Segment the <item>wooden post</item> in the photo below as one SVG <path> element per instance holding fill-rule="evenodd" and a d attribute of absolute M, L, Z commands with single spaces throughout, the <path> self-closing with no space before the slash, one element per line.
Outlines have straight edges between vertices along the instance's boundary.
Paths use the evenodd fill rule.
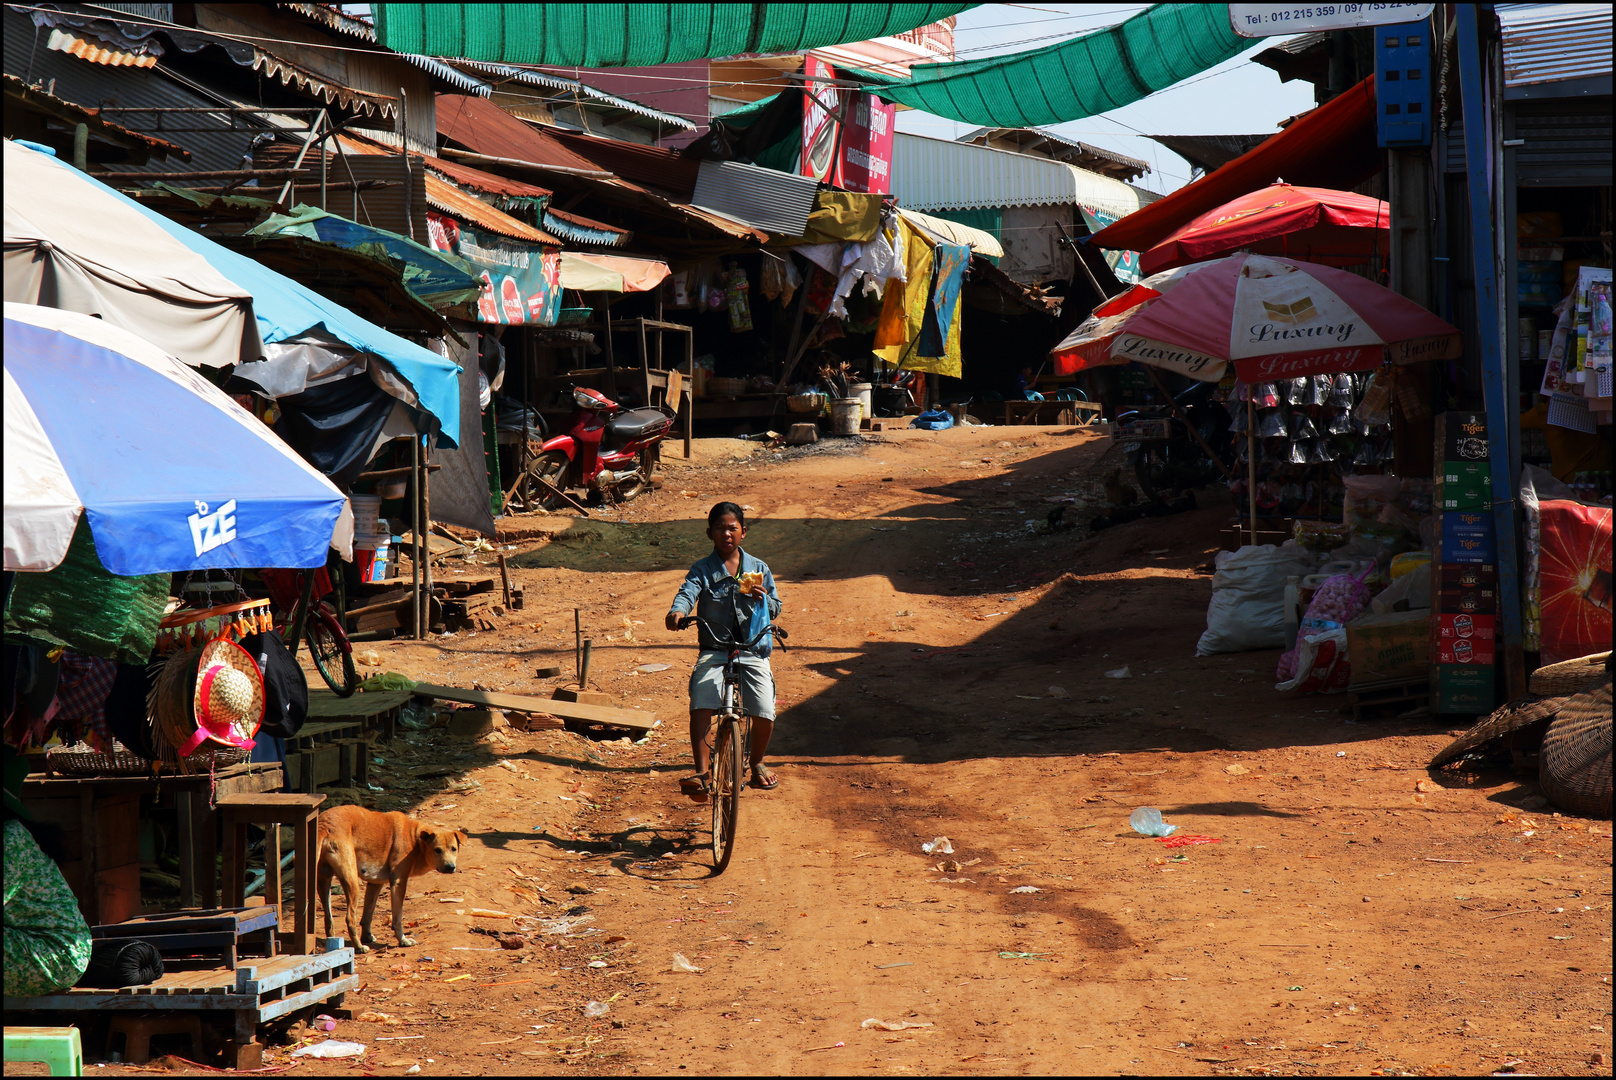
<path fill-rule="evenodd" d="M 411 587 L 412 595 L 412 635 L 417 641 L 424 638 L 424 610 L 420 586 L 422 565 L 423 528 L 420 518 L 420 502 L 419 497 L 421 474 L 419 437 L 411 437 L 411 474 L 413 482 L 411 504 L 412 544 L 411 550 L 412 562 Z"/>
<path fill-rule="evenodd" d="M 1164 395 L 1168 409 L 1174 416 L 1178 417 L 1198 444 L 1231 482 L 1236 478 L 1232 469 L 1224 465 L 1219 457 L 1206 442 L 1197 429 L 1191 424 L 1187 413 L 1179 407 L 1154 366 L 1146 365 L 1146 369 L 1150 374 L 1158 389 Z"/>
<path fill-rule="evenodd" d="M 684 332 L 686 361 L 691 388 L 687 390 L 689 402 L 684 437 L 684 457 L 688 460 L 691 456 L 691 449 L 692 431 L 694 419 L 694 397 L 693 390 L 694 382 L 693 327 Z"/>
<path fill-rule="evenodd" d="M 428 633 L 431 629 L 430 600 L 432 592 L 432 575 L 430 559 L 430 549 L 427 535 L 431 528 L 429 489 L 429 464 L 427 448 L 423 446 L 421 458 L 422 462 L 419 493 L 421 508 L 420 516 L 423 526 L 422 531 L 419 537 L 422 551 L 422 598 L 423 626 Z M 480 443 L 480 429 L 478 435 Z"/>
<path fill-rule="evenodd" d="M 507 611 L 511 610 L 512 600 L 512 594 L 510 577 L 506 557 L 503 552 L 496 554 L 501 577 L 503 597 L 503 602 Z"/>

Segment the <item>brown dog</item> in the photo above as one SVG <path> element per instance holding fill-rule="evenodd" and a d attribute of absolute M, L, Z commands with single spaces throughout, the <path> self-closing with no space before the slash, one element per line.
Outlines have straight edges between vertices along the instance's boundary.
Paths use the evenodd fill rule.
<path fill-rule="evenodd" d="M 346 920 L 349 944 L 358 952 L 366 952 L 375 941 L 370 928 L 382 885 L 390 886 L 394 930 L 400 946 L 413 946 L 417 942 L 404 933 L 404 900 L 410 877 L 433 870 L 445 873 L 455 873 L 459 846 L 468 839 L 464 831 L 426 824 L 401 812 L 378 812 L 347 804 L 319 814 L 317 830 L 318 861 L 317 892 L 323 905 L 326 937 L 332 936 L 330 892 L 333 875 L 341 882 L 347 901 Z M 355 928 L 360 880 L 366 882 L 362 924 Z"/>

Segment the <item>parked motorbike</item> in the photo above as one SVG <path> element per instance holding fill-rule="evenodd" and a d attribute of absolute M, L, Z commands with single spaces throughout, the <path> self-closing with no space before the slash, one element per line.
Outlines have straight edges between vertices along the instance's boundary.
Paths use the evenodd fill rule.
<path fill-rule="evenodd" d="M 565 423 L 565 432 L 543 442 L 540 453 L 530 466 L 530 472 L 559 490 L 586 488 L 592 501 L 622 502 L 633 498 L 651 488 L 651 480 L 640 463 L 642 453 L 664 439 L 677 416 L 667 407 L 655 406 L 628 410 L 593 389 L 580 387 L 572 390 L 576 408 Z M 549 509 L 561 502 L 552 494 L 542 502 Z"/>
<path fill-rule="evenodd" d="M 1165 406 L 1126 411 L 1118 414 L 1116 438 L 1122 443 L 1139 484 L 1147 500 L 1164 503 L 1171 493 L 1197 489 L 1225 478 L 1227 467 L 1233 464 L 1235 448 L 1226 409 L 1209 399 L 1213 383 L 1198 383 L 1173 396 L 1176 410 Z M 1218 455 L 1220 460 L 1215 462 L 1190 432 L 1189 423 Z"/>

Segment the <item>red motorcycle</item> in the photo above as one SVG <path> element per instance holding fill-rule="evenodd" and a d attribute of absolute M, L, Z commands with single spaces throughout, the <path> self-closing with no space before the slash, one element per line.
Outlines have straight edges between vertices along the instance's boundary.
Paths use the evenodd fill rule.
<path fill-rule="evenodd" d="M 566 432 L 543 442 L 540 455 L 530 464 L 530 473 L 562 491 L 573 486 L 587 489 L 592 497 L 620 502 L 632 499 L 650 488 L 651 480 L 639 462 L 643 452 L 665 438 L 677 415 L 665 407 L 649 407 L 627 410 L 595 390 L 581 387 L 572 390 L 576 408 L 566 423 Z M 553 495 L 543 501 L 548 509 L 560 502 Z"/>

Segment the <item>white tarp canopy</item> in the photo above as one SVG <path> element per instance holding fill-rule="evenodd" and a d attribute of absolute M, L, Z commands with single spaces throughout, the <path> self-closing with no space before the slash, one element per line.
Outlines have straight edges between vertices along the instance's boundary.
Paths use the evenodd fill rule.
<path fill-rule="evenodd" d="M 124 207 L 77 170 L 6 140 L 4 146 L 4 300 L 91 314 L 142 337 L 191 366 L 225 367 L 259 358 L 264 352 L 250 294 L 223 276 L 212 265 L 134 209 Z"/>

